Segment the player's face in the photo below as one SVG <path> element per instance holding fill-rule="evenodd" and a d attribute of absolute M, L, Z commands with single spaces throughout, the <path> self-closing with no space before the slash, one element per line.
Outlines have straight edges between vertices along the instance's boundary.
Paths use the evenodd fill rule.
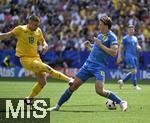
<path fill-rule="evenodd" d="M 101 20 L 99 23 L 99 28 L 100 32 L 103 32 L 101 33 L 106 32 L 106 29 L 107 25 L 105 25 Z"/>
<path fill-rule="evenodd" d="M 39 26 L 39 22 L 37 21 L 30 20 L 28 24 L 31 31 L 35 31 Z"/>
<path fill-rule="evenodd" d="M 130 28 L 132 27 L 128 28 L 128 34 L 130 35 L 134 35 L 135 30 L 133 29 L 135 28 Z"/>

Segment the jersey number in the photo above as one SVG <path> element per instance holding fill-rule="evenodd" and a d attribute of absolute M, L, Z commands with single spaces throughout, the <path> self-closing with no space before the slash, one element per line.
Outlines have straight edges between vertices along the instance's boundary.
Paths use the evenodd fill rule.
<path fill-rule="evenodd" d="M 29 43 L 32 44 L 34 43 L 34 37 L 29 37 Z"/>

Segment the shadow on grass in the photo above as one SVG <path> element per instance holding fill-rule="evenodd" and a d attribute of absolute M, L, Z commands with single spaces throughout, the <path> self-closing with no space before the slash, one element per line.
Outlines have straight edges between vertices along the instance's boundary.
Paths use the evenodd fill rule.
<path fill-rule="evenodd" d="M 87 107 L 96 106 L 100 106 L 95 104 L 90 105 L 84 104 L 86 105 L 66 105 L 63 107 Z"/>
<path fill-rule="evenodd" d="M 99 112 L 109 112 L 107 111 L 99 111 L 101 110 L 98 111 L 94 110 L 96 111 L 92 110 L 61 110 L 58 112 L 66 112 L 79 113 L 92 113 L 96 112 L 94 113 Z"/>
<path fill-rule="evenodd" d="M 68 109 L 69 110 L 65 109 L 66 110 L 62 109 L 64 110 L 59 110 L 59 112 L 67 112 L 80 113 L 92 113 L 96 112 L 94 113 L 99 112 L 109 112 L 109 110 L 94 110 L 90 109 L 92 110 L 86 109 L 88 110 L 76 109 L 72 109 L 74 110 Z M 78 107 L 76 108 L 85 107 L 91 107 L 100 106 L 98 105 L 67 105 L 63 107 L 73 107 L 71 108 Z"/>

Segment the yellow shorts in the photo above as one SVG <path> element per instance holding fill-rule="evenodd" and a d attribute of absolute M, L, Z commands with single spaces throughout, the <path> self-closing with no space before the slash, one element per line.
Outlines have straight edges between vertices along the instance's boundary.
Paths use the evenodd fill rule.
<path fill-rule="evenodd" d="M 20 62 L 25 69 L 30 70 L 37 74 L 44 72 L 43 69 L 46 65 L 47 66 L 45 63 L 43 63 L 41 59 L 39 58 L 41 57 L 21 57 L 20 60 Z"/>

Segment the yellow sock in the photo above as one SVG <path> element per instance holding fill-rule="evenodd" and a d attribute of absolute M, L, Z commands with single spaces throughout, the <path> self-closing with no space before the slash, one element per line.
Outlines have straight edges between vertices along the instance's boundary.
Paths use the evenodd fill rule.
<path fill-rule="evenodd" d="M 37 82 L 33 87 L 31 92 L 28 97 L 30 98 L 34 98 L 37 94 L 38 96 L 38 94 L 42 89 L 44 87 L 40 86 L 42 85 Z"/>

